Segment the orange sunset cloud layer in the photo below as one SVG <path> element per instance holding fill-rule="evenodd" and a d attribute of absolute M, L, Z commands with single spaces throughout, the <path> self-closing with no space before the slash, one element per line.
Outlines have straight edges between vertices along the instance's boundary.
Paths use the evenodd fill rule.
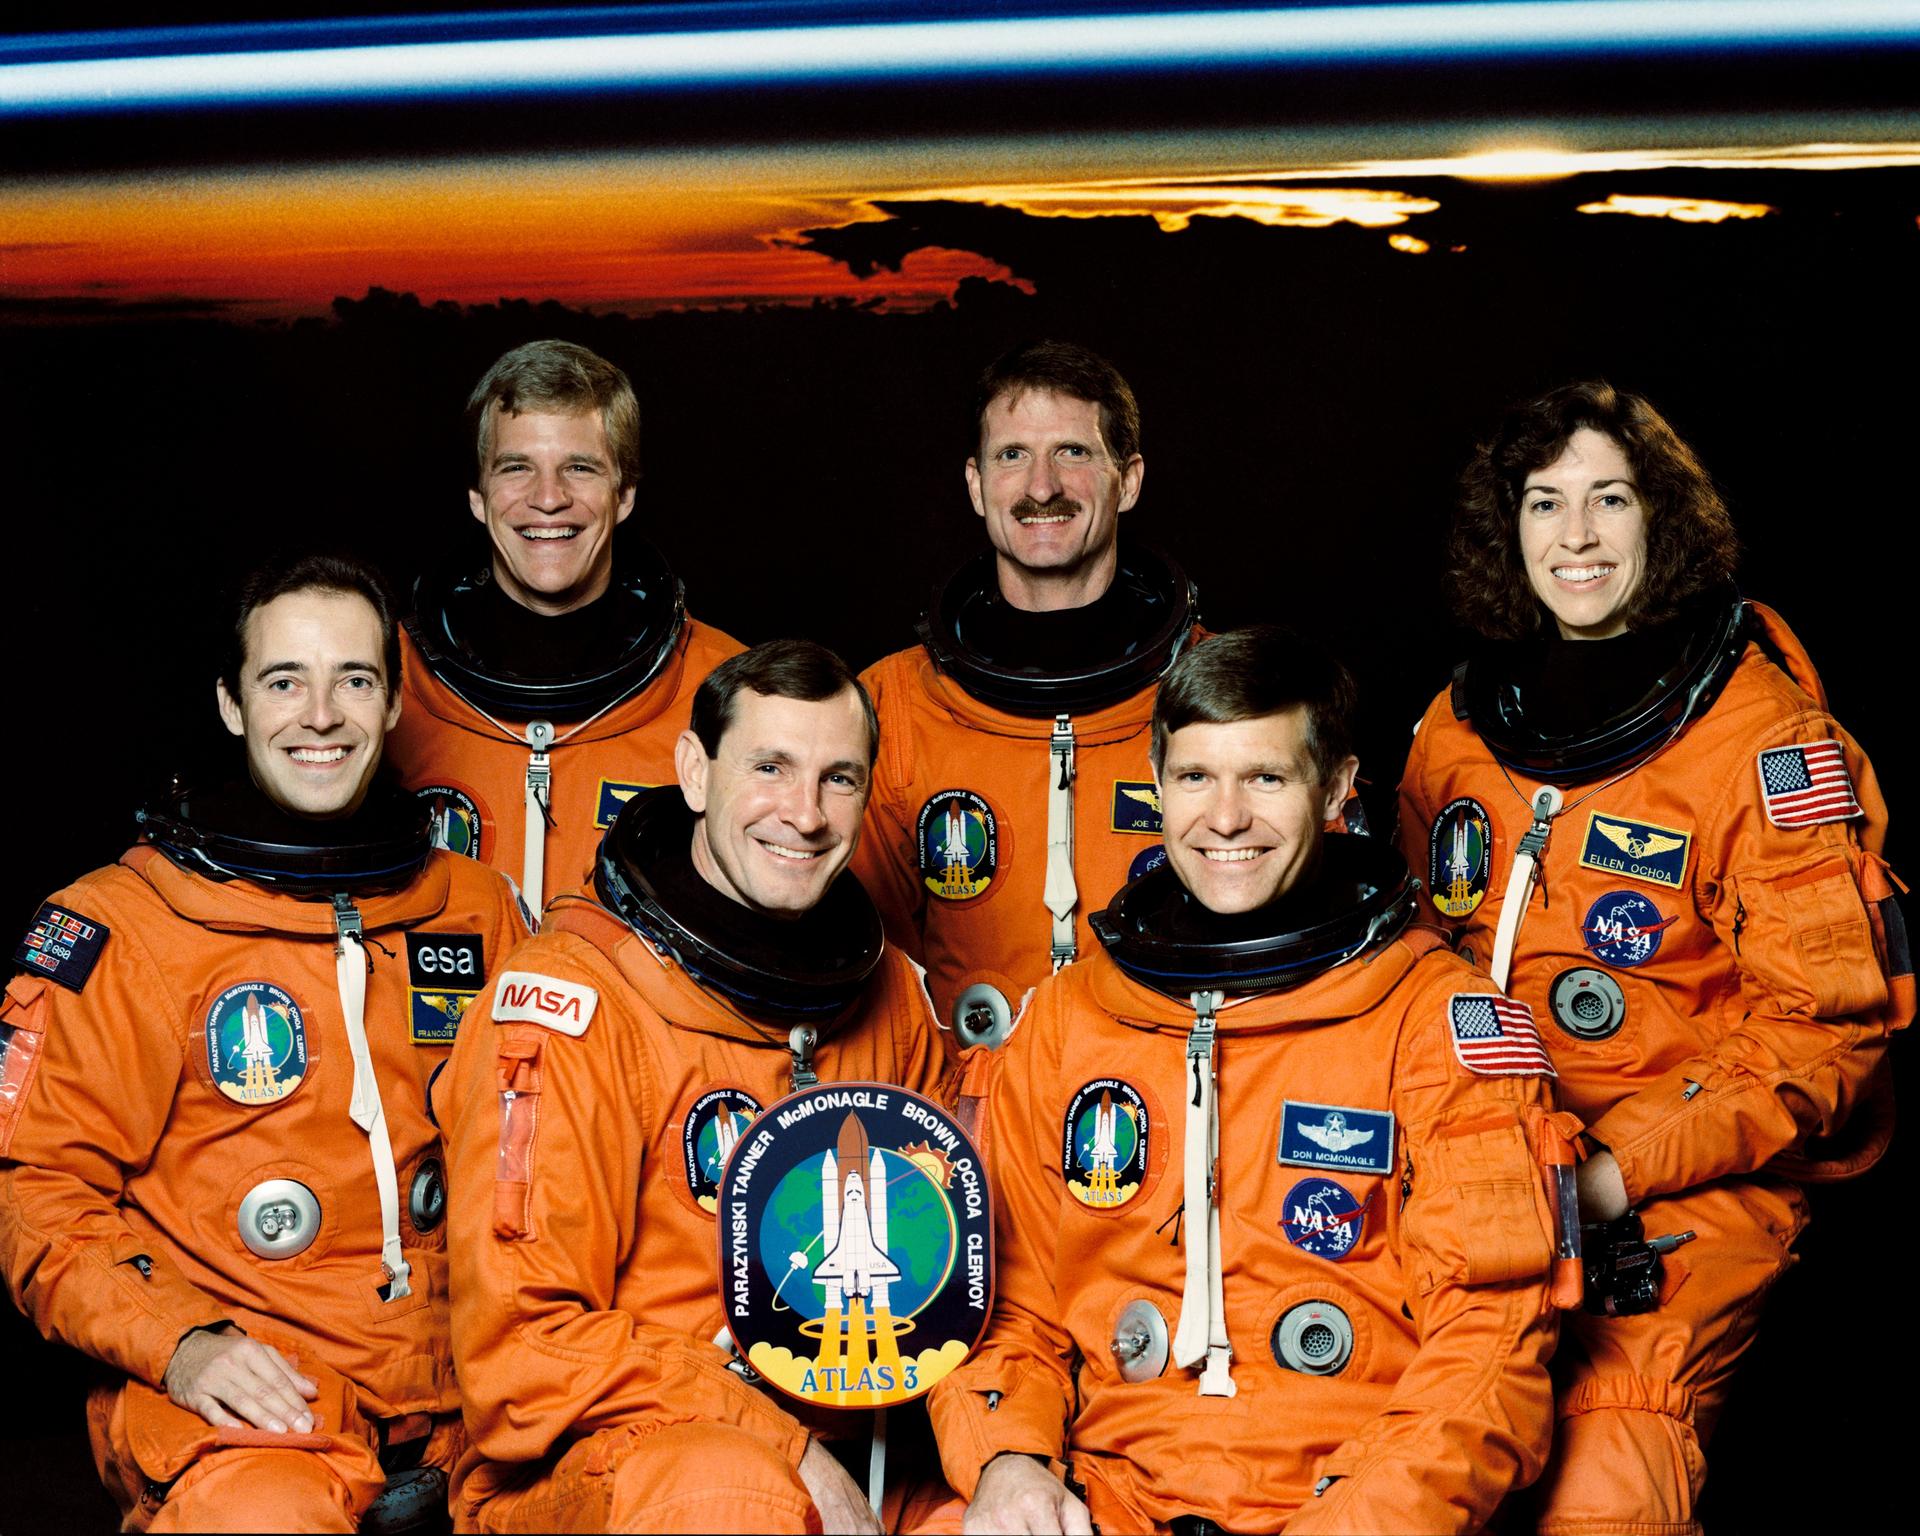
<path fill-rule="evenodd" d="M 655 167 L 604 165 L 590 173 L 548 162 L 488 162 L 452 167 L 189 173 L 0 188 L 0 223 L 8 231 L 0 256 L 0 292 L 16 300 L 82 294 L 111 299 L 188 298 L 224 300 L 273 312 L 315 311 L 339 294 L 359 294 L 372 285 L 467 303 L 526 296 L 602 308 L 806 300 L 847 294 L 915 306 L 948 297 L 962 276 L 1009 277 L 997 264 L 963 252 L 918 251 L 895 273 L 861 283 L 828 259 L 777 243 L 801 227 L 881 216 L 847 198 L 645 174 Z"/>
<path fill-rule="evenodd" d="M 949 297 L 965 276 L 1027 283 L 981 255 L 941 249 L 914 251 L 900 270 L 857 280 L 838 262 L 791 244 L 801 230 L 884 218 L 876 203 L 941 199 L 991 204 L 1052 217 L 1148 216 L 1171 234 L 1206 216 L 1312 228 L 1341 223 L 1402 231 L 1396 250 L 1425 244 L 1414 229 L 1440 202 L 1390 185 L 1414 177 L 1557 179 L 1581 172 L 1646 170 L 1661 166 L 1815 168 L 1920 163 L 1920 145 L 1810 145 L 1790 150 L 1592 152 L 1522 147 L 1447 157 L 1365 161 L 1330 158 L 1281 170 L 1253 144 L 1193 164 L 1194 145 L 1134 143 L 1133 175 L 1113 176 L 1115 146 L 1062 157 L 1037 176 L 1032 155 L 970 145 L 662 152 L 190 171 L 24 180 L 0 186 L 0 300 L 209 301 L 261 316 L 321 313 L 335 295 L 357 296 L 374 286 L 463 303 L 550 298 L 581 308 L 634 310 L 849 297 L 916 309 Z M 1614 198 L 1604 210 L 1699 217 L 1704 204 L 1646 210 Z"/>

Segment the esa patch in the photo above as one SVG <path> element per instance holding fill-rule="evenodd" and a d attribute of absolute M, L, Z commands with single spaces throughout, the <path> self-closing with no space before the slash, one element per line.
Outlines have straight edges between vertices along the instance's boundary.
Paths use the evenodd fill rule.
<path fill-rule="evenodd" d="M 14 956 L 15 963 L 32 973 L 44 976 L 77 993 L 83 989 L 112 931 L 105 925 L 49 902 L 42 904 Z"/>
<path fill-rule="evenodd" d="M 498 1022 L 531 1022 L 574 1038 L 584 1034 L 597 1006 L 597 989 L 537 973 L 510 971 L 501 975 L 492 1006 L 492 1018 Z"/>
<path fill-rule="evenodd" d="M 1083 1086 L 1071 1099 L 1062 1122 L 1062 1165 L 1069 1194 L 1081 1205 L 1097 1210 L 1116 1210 L 1134 1199 L 1145 1183 L 1156 1126 L 1141 1093 L 1130 1084 L 1117 1078 L 1099 1078 Z"/>
<path fill-rule="evenodd" d="M 688 1189 L 698 1207 L 711 1215 L 717 1209 L 719 1185 L 728 1157 L 763 1109 L 758 1099 L 738 1087 L 720 1087 L 701 1094 L 694 1101 L 682 1119 L 683 1158 Z"/>
<path fill-rule="evenodd" d="M 1151 781 L 1114 781 L 1110 823 L 1112 831 L 1159 836 L 1162 832 L 1162 808 L 1157 786 Z"/>
<path fill-rule="evenodd" d="M 1590 906 L 1583 925 L 1582 939 L 1589 952 L 1608 965 L 1625 968 L 1640 965 L 1655 957 L 1663 941 L 1665 931 L 1677 918 L 1664 916 L 1650 898 L 1629 889 L 1606 893 Z"/>
<path fill-rule="evenodd" d="M 475 799 L 466 789 L 454 784 L 438 783 L 417 788 L 412 793 L 431 807 L 430 835 L 433 846 L 477 860 L 483 859 L 484 819 Z"/>
<path fill-rule="evenodd" d="M 1793 829 L 1850 819 L 1862 815 L 1838 741 L 1825 741 L 1763 750 L 1758 754 L 1757 763 L 1766 814 L 1775 827 Z"/>
<path fill-rule="evenodd" d="M 485 982 L 483 942 L 479 934 L 410 932 L 405 935 L 408 955 L 410 992 L 410 1038 L 415 1045 L 450 1044 L 455 1039 L 460 1018 Z"/>
<path fill-rule="evenodd" d="M 597 793 L 595 827 L 603 829 L 610 827 L 617 818 L 626 803 L 643 790 L 654 786 L 638 783 L 600 779 Z"/>
<path fill-rule="evenodd" d="M 870 1082 L 844 1082 L 807 1088 L 768 1107 L 726 1164 L 718 1194 L 718 1282 L 728 1335 L 752 1369 L 779 1391 L 816 1407 L 867 1408 L 918 1398 L 965 1361 L 990 1316 L 993 1272 L 991 1201 L 980 1153 L 943 1107 L 900 1087 Z"/>
<path fill-rule="evenodd" d="M 1126 880 L 1130 883 L 1166 863 L 1167 856 L 1164 844 L 1157 844 L 1140 851 L 1129 864 Z"/>
<path fill-rule="evenodd" d="M 985 799 L 971 790 L 955 789 L 939 791 L 925 803 L 918 814 L 916 832 L 919 871 L 927 890 L 942 900 L 964 900 L 979 896 L 989 887 L 997 871 L 999 856 L 997 818 Z"/>
<path fill-rule="evenodd" d="M 1467 1070 L 1479 1075 L 1557 1075 L 1545 1050 L 1528 1005 L 1495 993 L 1454 995 L 1448 1004 L 1450 1032 L 1456 1057 Z"/>
<path fill-rule="evenodd" d="M 1683 886 L 1691 847 L 1691 833 L 1594 811 L 1590 814 L 1579 865 L 1679 890 Z"/>
<path fill-rule="evenodd" d="M 1311 1177 L 1297 1182 L 1286 1194 L 1281 1225 L 1289 1241 L 1304 1251 L 1337 1263 L 1347 1258 L 1355 1251 L 1364 1230 L 1366 1205 L 1337 1181 L 1323 1177 Z"/>
<path fill-rule="evenodd" d="M 1284 1101 L 1276 1159 L 1281 1164 L 1323 1167 L 1385 1175 L 1393 1171 L 1394 1116 L 1389 1112 L 1289 1101 Z"/>
<path fill-rule="evenodd" d="M 1443 916 L 1456 919 L 1470 916 L 1482 904 L 1490 884 L 1493 838 L 1490 819 L 1484 805 L 1470 797 L 1459 797 L 1448 804 L 1435 819 L 1430 830 L 1429 894 L 1432 902 Z"/>
<path fill-rule="evenodd" d="M 215 1087 L 232 1101 L 252 1107 L 284 1100 L 301 1085 L 308 1073 L 308 1046 L 302 1010 L 285 990 L 268 982 L 249 981 L 226 988 L 209 1009 L 204 1026 L 208 1070 Z"/>

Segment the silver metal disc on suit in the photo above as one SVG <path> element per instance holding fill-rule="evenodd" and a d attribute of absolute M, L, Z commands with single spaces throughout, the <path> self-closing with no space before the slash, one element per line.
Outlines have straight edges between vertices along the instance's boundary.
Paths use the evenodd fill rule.
<path fill-rule="evenodd" d="M 993 984 L 977 983 L 965 989 L 954 1002 L 952 1022 L 955 1034 L 963 1046 L 984 1045 L 995 1049 L 1006 1039 L 1011 1029 L 1012 1011 L 1008 999 Z"/>
<path fill-rule="evenodd" d="M 1555 978 L 1549 993 L 1550 1010 L 1556 1024 L 1569 1034 L 1584 1040 L 1603 1040 L 1616 1034 L 1623 1026 L 1626 1015 L 1626 1001 L 1620 985 L 1604 971 L 1587 967 L 1565 970 Z"/>
<path fill-rule="evenodd" d="M 442 1165 L 438 1159 L 428 1159 L 420 1165 L 411 1182 L 409 1193 L 409 1216 L 414 1229 L 423 1235 L 432 1232 L 444 1218 L 446 1202 L 446 1185 Z"/>
<path fill-rule="evenodd" d="M 1117 1321 L 1111 1347 L 1123 1381 L 1134 1382 L 1156 1379 L 1164 1372 L 1169 1358 L 1169 1332 L 1164 1318 L 1153 1304 L 1143 1299 L 1129 1304 Z"/>
<path fill-rule="evenodd" d="M 243 1197 L 238 1210 L 237 1227 L 243 1244 L 253 1253 L 266 1259 L 284 1259 L 298 1255 L 311 1246 L 319 1234 L 322 1215 L 321 1205 L 311 1188 L 293 1179 L 275 1178 L 256 1185 Z"/>
<path fill-rule="evenodd" d="M 1330 1302 L 1316 1300 L 1299 1304 L 1283 1314 L 1274 1327 L 1271 1342 L 1276 1361 L 1284 1368 L 1311 1375 L 1336 1375 L 1350 1361 L 1354 1346 L 1354 1328 L 1345 1311 Z"/>

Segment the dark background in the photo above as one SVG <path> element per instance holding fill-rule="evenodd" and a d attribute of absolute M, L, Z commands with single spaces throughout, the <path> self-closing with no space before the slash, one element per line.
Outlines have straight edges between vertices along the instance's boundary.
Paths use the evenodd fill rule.
<path fill-rule="evenodd" d="M 1005 344 L 1042 333 L 1078 338 L 1116 358 L 1143 401 L 1146 492 L 1124 526 L 1171 549 L 1197 579 L 1210 626 L 1278 619 L 1329 635 L 1362 678 L 1368 801 L 1384 830 L 1410 724 L 1445 679 L 1458 647 L 1440 604 L 1437 559 L 1454 473 L 1503 402 L 1567 378 L 1601 374 L 1652 395 L 1721 479 L 1746 543 L 1745 588 L 1785 612 L 1822 667 L 1837 713 L 1877 762 L 1895 812 L 1894 859 L 1912 868 L 1901 819 L 1915 803 L 1906 727 L 1915 539 L 1910 481 L 1917 187 L 1911 173 L 1669 173 L 1506 186 L 1434 185 L 1444 209 L 1417 226 L 1437 249 L 1417 258 L 1388 250 L 1379 231 L 1274 229 L 1204 218 L 1175 236 L 1143 220 L 1044 220 L 972 206 L 915 206 L 904 220 L 819 237 L 854 262 L 928 242 L 982 251 L 1034 282 L 1036 294 L 970 279 L 952 304 L 914 315 L 837 305 L 625 319 L 517 303 L 466 311 L 375 291 L 312 321 L 259 325 L 167 314 L 18 316 L 3 341 L 15 516 L 6 642 L 17 669 L 15 838 L 6 912 L 23 924 L 41 896 L 127 844 L 132 806 L 179 762 L 233 762 L 212 711 L 213 653 L 230 578 L 272 546 L 327 541 L 373 550 L 402 581 L 428 565 L 485 558 L 463 496 L 472 464 L 458 418 L 468 388 L 501 349 L 539 335 L 577 338 L 626 366 L 643 401 L 645 471 L 634 521 L 683 573 L 695 613 L 747 640 L 808 633 L 862 664 L 905 643 L 929 585 L 980 539 L 961 484 L 970 376 Z M 1899 1490 L 1897 1420 L 1879 1405 L 1913 1363 L 1901 1269 L 1909 1153 L 1899 1142 L 1887 1162 L 1854 1185 L 1819 1191 L 1801 1268 L 1784 1281 L 1713 1453 L 1706 1509 L 1725 1530 L 1871 1516 Z M 8 1530 L 27 1530 L 69 1501 L 85 1525 L 106 1518 L 78 1441 L 85 1366 L 8 1315 L 0 1328 L 10 1382 L 0 1429 L 34 1448 L 8 1494 Z M 1675 191 L 1777 205 L 1769 219 L 1707 227 L 1571 211 L 1607 193 Z"/>
<path fill-rule="evenodd" d="M 1744 588 L 1784 612 L 1820 664 L 1837 714 L 1875 760 L 1894 814 L 1891 856 L 1910 875 L 1915 780 L 1908 751 L 1915 499 L 1911 477 L 1920 177 L 1912 171 L 1664 171 L 1509 184 L 1392 180 L 1443 205 L 1405 227 L 1433 246 L 1417 257 L 1389 250 L 1383 231 L 1278 229 L 1208 217 L 1173 235 L 1146 219 L 1045 220 L 974 205 L 903 205 L 889 222 L 818 233 L 816 247 L 860 272 L 926 245 L 981 252 L 1030 281 L 1035 293 L 969 279 L 946 307 L 905 315 L 854 304 L 624 318 L 517 301 L 467 311 L 383 292 L 343 297 L 327 317 L 263 324 L 228 319 L 220 302 L 123 306 L 97 298 L 0 306 L 0 396 L 12 506 L 3 642 L 14 669 L 13 832 L 0 920 L 22 926 L 41 897 L 127 845 L 133 807 L 176 767 L 235 763 L 211 709 L 214 653 L 230 579 L 272 547 L 327 542 L 372 551 L 402 582 L 426 567 L 485 558 L 464 494 L 473 462 L 458 421 L 468 388 L 501 350 L 540 335 L 581 340 L 629 369 L 642 400 L 645 473 L 630 530 L 657 541 L 685 579 L 696 614 L 747 641 L 807 633 L 862 664 L 906 643 L 929 586 L 981 538 L 961 485 L 971 376 L 1002 347 L 1045 333 L 1080 340 L 1113 357 L 1141 397 L 1149 475 L 1125 527 L 1175 553 L 1199 583 L 1210 627 L 1276 619 L 1325 633 L 1363 683 L 1365 795 L 1383 832 L 1411 724 L 1445 680 L 1459 646 L 1441 606 L 1437 562 L 1455 473 L 1503 403 L 1571 378 L 1601 375 L 1652 396 L 1721 481 L 1746 545 Z M 1704 1515 L 1720 1531 L 1868 1524 L 1905 1505 L 1903 1398 L 1915 1361 L 1904 1274 L 1912 1156 L 1904 1141 L 1857 1183 L 1818 1191 L 1801 1266 L 1782 1283 L 1714 1446 Z M 80 1402 L 91 1368 L 0 1307 L 0 1433 L 12 1446 L 0 1518 L 7 1532 L 107 1529 L 112 1518 L 85 1457 Z M 278 141 L 251 119 L 92 124 L 9 139 L 3 159 L 23 176 L 154 152 L 215 160 L 324 142 L 468 142 L 475 121 L 356 113 L 350 122 L 278 119 Z M 1777 209 L 1760 220 L 1701 226 L 1575 211 L 1614 193 L 1723 198 Z M 1670 58 L 1618 77 L 1528 76 L 1530 101 L 1611 84 L 1652 106 L 1704 85 Z M 1039 102 L 991 98 L 1027 120 L 1168 116 L 1168 99 L 1117 98 L 1094 81 Z M 1815 73 L 1775 58 L 1708 77 L 1720 105 L 1817 97 Z M 1303 115 L 1361 114 L 1350 81 L 1318 79 L 1285 100 Z M 1440 114 L 1460 82 L 1416 70 L 1391 82 Z M 1263 83 L 1241 78 L 1178 98 L 1241 111 Z M 1891 61 L 1859 70 L 1857 104 L 1883 104 Z M 634 117 L 603 103 L 588 139 L 633 132 Z M 1502 100 L 1513 74 L 1475 84 L 1475 101 Z M 934 104 L 958 123 L 978 103 L 949 93 Z M 706 103 L 710 136 L 740 103 Z"/>

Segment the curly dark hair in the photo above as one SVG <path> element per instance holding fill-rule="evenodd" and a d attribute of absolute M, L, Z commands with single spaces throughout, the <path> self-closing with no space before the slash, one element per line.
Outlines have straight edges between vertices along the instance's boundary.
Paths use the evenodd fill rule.
<path fill-rule="evenodd" d="M 1543 631 L 1549 615 L 1526 577 L 1519 546 L 1520 495 L 1529 474 L 1557 460 L 1576 431 L 1586 427 L 1611 437 L 1625 452 L 1647 513 L 1647 558 L 1644 573 L 1624 616 L 1628 629 L 1646 628 L 1672 618 L 1689 597 L 1732 580 L 1739 546 L 1727 509 L 1699 459 L 1646 398 L 1595 379 L 1566 385 L 1510 409 L 1464 470 L 1448 544 L 1447 583 L 1455 619 L 1492 640 L 1521 639 Z"/>

